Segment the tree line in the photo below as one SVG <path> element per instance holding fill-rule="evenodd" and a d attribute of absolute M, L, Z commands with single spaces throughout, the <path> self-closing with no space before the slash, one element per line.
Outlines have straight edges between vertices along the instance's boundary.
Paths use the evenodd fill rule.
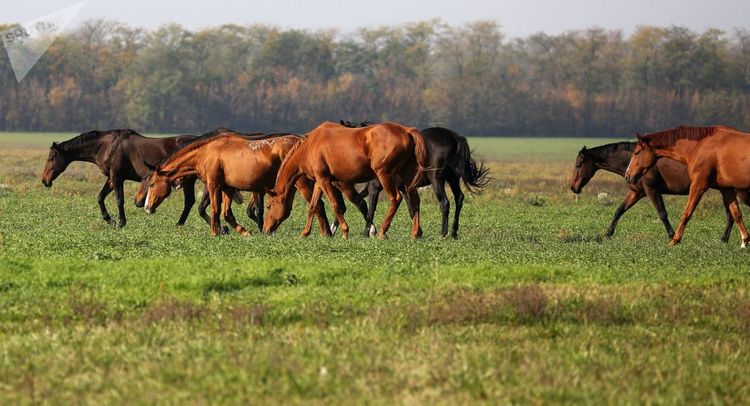
<path fill-rule="evenodd" d="M 305 131 L 326 120 L 395 121 L 419 127 L 441 125 L 472 136 L 628 136 L 684 124 L 724 124 L 750 130 L 750 31 L 739 29 L 728 32 L 712 29 L 699 33 L 684 27 L 641 27 L 628 37 L 620 31 L 594 28 L 555 35 L 540 33 L 523 38 L 509 38 L 495 21 L 479 21 L 455 27 L 438 20 L 365 29 L 344 35 L 334 31 L 285 30 L 265 25 L 228 25 L 194 32 L 173 24 L 149 31 L 110 21 L 88 21 L 58 39 L 21 83 L 17 84 L 4 49 L 0 62 L 0 131 L 74 131 L 126 127 L 145 132 L 189 133 L 225 126 L 244 131 Z"/>

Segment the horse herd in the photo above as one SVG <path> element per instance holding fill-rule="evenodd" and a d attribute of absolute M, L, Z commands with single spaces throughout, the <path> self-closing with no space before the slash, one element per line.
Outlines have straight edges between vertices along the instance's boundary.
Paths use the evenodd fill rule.
<path fill-rule="evenodd" d="M 266 134 L 243 134 L 222 127 L 198 137 L 188 135 L 165 138 L 147 138 L 131 130 L 92 131 L 51 147 L 42 180 L 47 188 L 74 161 L 95 162 L 107 179 L 99 194 L 98 202 L 103 220 L 114 224 L 103 201 L 114 190 L 116 194 L 120 227 L 125 226 L 123 182 L 127 180 L 141 182 L 134 202 L 151 214 L 178 187 L 184 193 L 184 207 L 177 224 L 184 224 L 195 201 L 195 184 L 199 178 L 206 186 L 199 208 L 200 215 L 210 224 L 212 235 L 228 233 L 229 229 L 220 225 L 220 214 L 239 234 L 248 235 L 248 231 L 236 221 L 231 209 L 232 201 L 242 203 L 241 191 L 252 192 L 246 213 L 265 234 L 273 233 L 290 214 L 297 189 L 309 204 L 303 236 L 309 235 L 315 217 L 324 236 L 331 236 L 339 227 L 344 238 L 348 236 L 349 228 L 344 217 L 344 197 L 353 203 L 365 218 L 364 236 L 384 238 L 402 200 L 406 201 L 413 224 L 411 234 L 412 239 L 421 237 L 419 187 L 431 185 L 439 204 L 442 216 L 441 235 L 447 237 L 450 204 L 446 196 L 445 183 L 450 187 L 456 201 L 451 236 L 457 239 L 460 215 L 464 197 L 460 182 L 473 194 L 485 188 L 489 180 L 487 168 L 472 156 L 466 138 L 446 128 L 432 127 L 421 131 L 395 123 L 358 124 L 325 122 L 303 137 L 288 133 Z M 728 222 L 720 240 L 728 242 L 734 223 L 739 227 L 743 249 L 750 242 L 737 199 L 750 206 L 750 135 L 727 126 L 680 127 L 637 137 L 637 142 L 618 142 L 580 151 L 576 159 L 570 189 L 578 195 L 599 169 L 622 175 L 628 183 L 629 192 L 616 211 L 606 234 L 613 235 L 620 217 L 646 195 L 652 201 L 674 246 L 681 241 L 686 226 L 703 195 L 710 187 L 721 192 Z M 690 195 L 676 232 L 670 224 L 663 199 L 664 195 Z M 387 194 L 390 206 L 378 232 L 372 222 L 381 190 Z M 321 198 L 325 194 L 336 216 L 333 225 L 329 224 Z M 264 196 L 269 195 L 268 213 L 264 214 Z M 356 183 L 368 183 L 361 192 L 354 187 Z M 211 216 L 205 213 L 210 204 Z"/>
<path fill-rule="evenodd" d="M 164 138 L 147 138 L 131 130 L 90 131 L 60 144 L 52 143 L 42 179 L 47 188 L 74 160 L 95 163 L 107 178 L 99 194 L 98 201 L 103 221 L 124 227 L 126 223 L 123 186 L 125 181 L 140 181 L 134 203 L 152 214 L 176 187 L 184 191 L 184 207 L 177 224 L 184 224 L 195 201 L 195 184 L 199 178 L 206 186 L 198 213 L 210 224 L 212 235 L 228 233 L 228 228 L 220 225 L 220 215 L 242 236 L 250 232 L 237 222 L 232 211 L 232 202 L 242 202 L 240 191 L 251 191 L 247 214 L 265 234 L 273 233 L 290 214 L 295 195 L 298 189 L 309 205 L 303 236 L 310 235 L 314 216 L 318 221 L 322 235 L 330 236 L 340 228 L 343 237 L 348 238 L 349 228 L 344 216 L 344 197 L 354 203 L 366 220 L 364 235 L 384 238 L 402 200 L 406 200 L 413 223 L 411 238 L 421 238 L 419 186 L 431 185 L 439 202 L 442 215 L 442 235 L 447 237 L 449 209 L 445 188 L 447 182 L 453 193 L 456 206 L 451 236 L 457 239 L 460 213 L 463 203 L 462 181 L 470 192 L 480 192 L 488 183 L 488 170 L 472 157 L 466 138 L 448 129 L 437 127 L 422 130 L 393 123 L 369 124 L 365 122 L 357 125 L 344 121 L 323 123 L 303 137 L 289 133 L 264 134 L 260 133 L 244 134 L 223 127 L 197 137 L 188 135 Z M 381 190 L 387 194 L 390 206 L 378 233 L 372 221 Z M 104 203 L 105 199 L 114 189 L 120 221 L 113 221 Z M 335 214 L 334 225 L 329 224 L 321 198 L 325 193 Z M 264 196 L 269 195 L 268 213 L 264 216 Z M 368 183 L 360 193 L 354 186 L 358 183 Z M 211 216 L 205 213 L 210 204 Z M 369 194 L 370 206 L 364 200 Z"/>

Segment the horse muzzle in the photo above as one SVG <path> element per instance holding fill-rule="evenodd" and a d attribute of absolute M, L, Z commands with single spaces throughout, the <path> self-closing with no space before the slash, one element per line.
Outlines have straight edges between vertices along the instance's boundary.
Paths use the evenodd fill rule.
<path fill-rule="evenodd" d="M 42 180 L 42 184 L 46 187 L 48 188 L 52 186 L 52 181 L 50 180 Z"/>

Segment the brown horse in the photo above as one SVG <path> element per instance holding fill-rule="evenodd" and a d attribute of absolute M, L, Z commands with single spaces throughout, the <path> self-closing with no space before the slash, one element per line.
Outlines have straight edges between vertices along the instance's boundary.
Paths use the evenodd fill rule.
<path fill-rule="evenodd" d="M 316 181 L 305 228 L 302 235 L 309 235 L 315 206 L 325 191 L 339 222 L 343 238 L 348 238 L 349 229 L 342 212 L 342 205 L 337 196 L 337 188 L 353 202 L 359 201 L 354 184 L 368 182 L 376 178 L 380 181 L 390 200 L 391 206 L 384 219 L 379 234 L 384 239 L 403 197 L 398 188 L 405 186 L 413 213 L 412 239 L 419 238 L 422 232 L 419 222 L 419 197 L 416 187 L 422 179 L 422 170 L 428 164 L 428 157 L 423 137 L 417 129 L 404 127 L 394 123 L 386 123 L 360 128 L 350 128 L 337 123 L 327 122 L 322 124 L 307 135 L 304 141 L 298 144 L 288 155 L 281 167 L 274 189 L 270 191 L 269 210 L 264 223 L 264 233 L 271 233 L 290 215 L 295 190 L 294 182 L 302 177 Z"/>
<path fill-rule="evenodd" d="M 123 227 L 127 224 L 124 207 L 124 181 L 140 182 L 149 169 L 144 165 L 144 161 L 156 162 L 173 151 L 181 144 L 196 137 L 187 135 L 163 138 L 151 138 L 145 137 L 130 129 L 119 129 L 106 131 L 89 131 L 62 143 L 52 143 L 42 177 L 42 183 L 47 187 L 51 187 L 54 180 L 65 171 L 70 163 L 77 161 L 95 163 L 107 178 L 98 196 L 98 203 L 103 221 L 114 224 L 104 202 L 106 197 L 114 190 L 116 195 L 119 218 L 118 226 Z M 196 179 L 187 178 L 183 180 L 184 207 L 177 224 L 183 226 L 195 201 L 194 186 Z"/>
<path fill-rule="evenodd" d="M 750 135 L 729 127 L 722 126 L 702 127 L 683 127 L 677 128 L 643 136 L 638 135 L 638 141 L 625 174 L 625 179 L 633 185 L 657 162 L 658 158 L 665 157 L 686 164 L 691 183 L 689 197 L 676 232 L 670 244 L 675 245 L 679 243 L 684 233 L 687 224 L 706 190 L 713 187 L 720 190 L 726 210 L 730 212 L 740 230 L 743 249 L 750 240 L 737 200 L 735 189 L 746 190 L 750 189 Z"/>
<path fill-rule="evenodd" d="M 622 203 L 617 209 L 607 231 L 606 236 L 611 237 L 614 233 L 620 217 L 644 197 L 648 196 L 656 209 L 670 239 L 674 236 L 674 231 L 671 226 L 662 195 L 689 195 L 690 179 L 685 164 L 665 158 L 657 161 L 656 165 L 643 174 L 637 183 L 628 186 L 629 191 Z M 624 176 L 636 145 L 636 142 L 619 142 L 591 148 L 584 147 L 580 150 L 576 159 L 570 187 L 574 193 L 580 194 L 583 189 L 600 169 Z M 729 240 L 734 223 L 731 213 L 727 212 L 727 223 L 721 241 L 725 243 Z M 750 196 L 747 192 L 737 190 L 737 197 L 746 204 L 750 206 Z"/>
<path fill-rule="evenodd" d="M 272 187 L 284 157 L 296 145 L 300 142 L 301 137 L 291 134 L 277 134 L 250 136 L 229 132 L 213 132 L 200 137 L 183 145 L 170 156 L 151 168 L 152 173 L 148 179 L 148 186 L 145 209 L 148 213 L 154 213 L 159 204 L 169 195 L 176 181 L 187 176 L 196 176 L 204 182 L 208 191 L 211 205 L 211 233 L 216 236 L 220 234 L 219 217 L 219 207 L 223 206 L 222 214 L 227 222 L 239 233 L 244 236 L 250 234 L 245 228 L 238 224 L 231 210 L 232 196 L 238 191 L 249 191 L 259 193 L 258 198 L 262 200 L 265 189 Z M 330 235 L 330 228 L 321 203 L 317 210 L 322 234 Z M 312 183 L 301 179 L 297 186 L 308 200 L 312 192 Z"/>

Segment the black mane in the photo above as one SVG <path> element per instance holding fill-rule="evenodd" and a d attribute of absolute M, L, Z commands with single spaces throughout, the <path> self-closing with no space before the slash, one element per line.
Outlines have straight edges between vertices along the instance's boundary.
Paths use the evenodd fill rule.
<path fill-rule="evenodd" d="M 68 152 L 76 149 L 88 141 L 99 138 L 106 135 L 113 134 L 117 137 L 132 135 L 141 135 L 132 129 L 115 129 L 106 131 L 94 130 L 83 133 L 71 139 L 58 144 L 57 143 L 57 148 L 63 151 Z"/>

